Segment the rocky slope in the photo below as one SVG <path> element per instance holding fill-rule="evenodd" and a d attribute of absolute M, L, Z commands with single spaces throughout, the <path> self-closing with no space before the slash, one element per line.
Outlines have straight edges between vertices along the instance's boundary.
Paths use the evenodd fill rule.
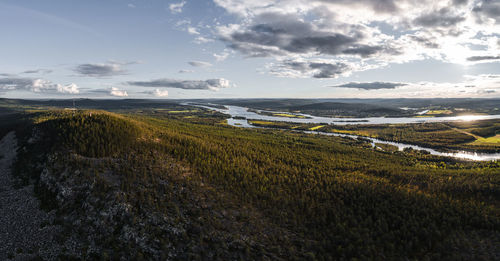
<path fill-rule="evenodd" d="M 16 185 L 15 179 L 12 175 L 11 170 L 17 154 L 17 140 L 14 132 L 9 132 L 0 142 L 0 225 L 0 260 L 12 259 L 17 260 L 25 260 L 40 257 L 47 260 L 55 258 L 60 249 L 55 242 L 54 237 L 62 229 L 58 226 L 52 225 L 54 218 L 54 213 L 48 213 L 40 209 L 40 201 L 34 196 L 33 184 L 26 186 L 20 187 Z"/>
<path fill-rule="evenodd" d="M 294 240 L 295 236 L 283 228 L 277 228 L 258 211 L 250 206 L 242 206 L 232 199 L 231 195 L 219 191 L 193 176 L 190 168 L 163 152 L 154 139 L 148 140 L 142 136 L 129 136 L 130 142 L 116 139 L 98 139 L 110 136 L 128 123 L 118 118 L 99 118 L 95 114 L 82 119 L 87 123 L 60 121 L 37 125 L 20 136 L 18 154 L 15 161 L 16 140 L 12 132 L 2 142 L 2 149 L 6 155 L 2 159 L 2 171 L 9 175 L 1 175 L 5 180 L 6 202 L 14 202 L 2 207 L 4 223 L 13 225 L 3 227 L 0 250 L 6 253 L 0 260 L 7 258 L 26 259 L 37 257 L 46 260 L 199 260 L 285 260 L 287 255 L 294 255 L 294 247 L 285 252 L 281 247 L 301 243 Z M 95 151 L 103 146 L 93 140 L 106 143 L 110 150 L 107 155 L 96 155 Z M 15 160 L 14 177 L 10 174 L 10 167 Z M 93 150 L 88 150 L 89 146 L 98 146 Z M 14 183 L 19 184 L 20 188 L 16 190 Z M 8 241 L 13 233 L 15 240 Z M 93 136 L 96 129 L 101 132 Z M 6 199 L 11 193 L 13 198 Z M 131 144 L 128 148 L 124 144 Z"/>

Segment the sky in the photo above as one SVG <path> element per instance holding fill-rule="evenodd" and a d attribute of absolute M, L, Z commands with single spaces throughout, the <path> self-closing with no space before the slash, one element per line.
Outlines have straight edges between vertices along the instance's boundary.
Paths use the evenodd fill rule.
<path fill-rule="evenodd" d="M 500 0 L 226 0 L 46 0 L 0 0 L 0 98 L 136 98 L 145 99 L 234 98 L 486 98 L 500 97 Z"/>

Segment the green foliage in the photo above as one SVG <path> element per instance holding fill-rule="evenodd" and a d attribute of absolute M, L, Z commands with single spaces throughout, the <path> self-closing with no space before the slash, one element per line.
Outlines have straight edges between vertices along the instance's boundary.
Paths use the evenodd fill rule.
<path fill-rule="evenodd" d="M 144 113 L 122 116 L 105 113 L 87 115 L 88 111 L 75 114 L 56 113 L 45 117 L 37 126 L 49 133 L 63 146 L 83 155 L 95 157 L 114 157 L 105 159 L 60 159 L 61 166 L 72 166 L 70 174 L 83 169 L 82 181 L 96 180 L 92 193 L 105 199 L 113 187 L 121 189 L 120 197 L 134 208 L 136 215 L 132 220 L 152 211 L 157 211 L 188 228 L 189 233 L 165 236 L 154 226 L 146 227 L 148 234 L 157 236 L 159 241 L 186 247 L 185 258 L 216 258 L 206 254 L 201 246 L 217 249 L 223 257 L 231 248 L 241 252 L 245 259 L 272 259 L 277 256 L 287 260 L 297 259 L 338 260 L 451 260 L 456 259 L 475 260 L 481 255 L 493 259 L 500 234 L 500 164 L 496 162 L 461 162 L 415 153 L 388 153 L 365 148 L 364 143 L 346 138 L 330 137 L 261 129 L 240 129 L 217 124 L 219 117 L 203 119 L 202 124 L 167 117 L 159 113 Z M 231 238 L 261 237 L 263 244 L 233 245 L 228 246 L 217 231 L 231 223 L 225 221 L 227 216 L 238 220 L 246 226 L 231 225 Z M 430 133 L 449 130 L 447 126 L 437 125 L 416 126 L 415 132 Z M 110 238 L 101 243 L 110 247 L 114 241 Z M 108 173 L 117 173 L 117 180 Z M 255 208 L 259 214 L 247 210 Z M 402 130 L 395 127 L 394 134 Z M 403 133 L 400 137 L 413 137 Z M 186 165 L 188 171 L 180 171 Z M 271 227 L 277 227 L 270 235 Z"/>
<path fill-rule="evenodd" d="M 48 119 L 41 121 L 38 125 L 44 134 L 57 145 L 60 145 L 81 155 L 89 157 L 105 157 L 117 155 L 119 153 L 127 150 L 136 143 L 141 133 L 141 129 L 134 123 L 121 117 L 101 112 L 84 111 L 73 113 L 61 113 L 49 116 Z"/>
<path fill-rule="evenodd" d="M 290 228 L 308 241 L 316 242 L 302 248 L 314 252 L 323 259 L 337 258 L 383 259 L 390 256 L 396 259 L 430 257 L 434 254 L 443 258 L 452 254 L 449 250 L 452 244 L 449 231 L 491 230 L 497 235 L 500 228 L 499 211 L 495 206 L 498 202 L 499 167 L 498 162 L 478 165 L 422 161 L 410 156 L 390 155 L 361 148 L 352 140 L 330 137 L 317 137 L 266 130 L 246 130 L 196 125 L 172 121 L 166 121 L 161 124 L 161 142 L 165 151 L 180 160 L 189 162 L 201 177 L 220 189 L 236 195 L 240 200 L 253 204 L 269 215 L 276 224 Z M 150 119 L 151 123 L 160 123 L 155 119 Z M 489 204 L 484 205 L 485 198 Z"/>
<path fill-rule="evenodd" d="M 462 150 L 488 152 L 496 152 L 500 151 L 500 147 L 496 144 L 474 143 L 478 139 L 473 135 L 478 135 L 484 137 L 491 137 L 500 131 L 500 120 L 483 120 L 483 121 L 467 122 L 439 123 L 399 124 L 375 124 L 329 125 L 321 126 L 314 131 L 344 133 L 377 138 L 383 140 L 412 144 L 437 149 L 444 151 L 455 150 Z M 272 121 L 249 120 L 250 124 L 260 127 L 299 130 L 309 130 L 318 126 L 317 124 L 305 123 L 300 124 L 296 123 Z"/>

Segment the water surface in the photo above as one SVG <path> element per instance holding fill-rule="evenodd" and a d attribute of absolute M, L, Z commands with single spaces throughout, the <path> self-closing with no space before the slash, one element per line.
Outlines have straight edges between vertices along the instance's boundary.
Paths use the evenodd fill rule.
<path fill-rule="evenodd" d="M 308 118 L 294 118 L 262 115 L 254 112 L 248 111 L 249 108 L 237 106 L 225 105 L 226 109 L 212 107 L 208 106 L 188 104 L 185 105 L 197 106 L 220 112 L 232 116 L 226 122 L 232 126 L 248 128 L 263 128 L 249 124 L 248 120 L 255 120 L 278 121 L 298 123 L 337 124 L 335 125 L 358 124 L 398 124 L 415 123 L 438 122 L 461 121 L 469 121 L 491 119 L 500 119 L 500 115 L 475 115 L 461 116 L 439 117 L 421 117 L 423 118 L 407 117 L 390 118 L 382 117 L 354 118 L 334 118 L 313 116 L 307 114 L 293 113 L 304 116 Z M 305 133 L 331 136 L 348 137 L 356 139 L 361 137 L 370 141 L 374 147 L 376 143 L 394 145 L 401 151 L 407 148 L 418 150 L 426 151 L 433 155 L 480 161 L 493 161 L 500 160 L 500 153 L 480 153 L 464 151 L 448 152 L 441 152 L 434 149 L 408 144 L 386 141 L 368 137 L 347 134 L 322 132 L 316 131 L 299 131 Z M 236 119 L 233 117 L 243 117 L 246 119 Z"/>

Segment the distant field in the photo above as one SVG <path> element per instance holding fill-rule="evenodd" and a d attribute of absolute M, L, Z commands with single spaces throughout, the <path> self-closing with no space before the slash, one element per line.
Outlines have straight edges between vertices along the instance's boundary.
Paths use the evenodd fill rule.
<path fill-rule="evenodd" d="M 474 145 L 488 145 L 493 144 L 500 145 L 500 134 L 495 135 L 497 136 L 485 138 L 480 138 L 471 143 Z"/>
<path fill-rule="evenodd" d="M 454 113 L 450 110 L 431 110 L 429 111 L 425 114 L 431 115 L 446 114 L 450 114 Z"/>
<path fill-rule="evenodd" d="M 309 128 L 309 130 L 313 130 L 311 131 L 317 130 L 325 126 L 326 125 L 320 125 L 313 127 Z"/>
<path fill-rule="evenodd" d="M 273 116 L 281 117 L 296 118 L 306 118 L 306 117 L 302 115 L 298 115 L 285 113 L 273 113 Z"/>
<path fill-rule="evenodd" d="M 498 135 L 494 135 L 500 128 L 500 120 L 488 120 L 469 122 L 439 123 L 408 124 L 360 125 L 320 125 L 308 123 L 297 123 L 270 121 L 250 120 L 249 123 L 256 126 L 275 128 L 299 130 L 309 130 L 347 134 L 376 138 L 383 140 L 412 144 L 442 150 L 462 150 L 488 152 L 495 152 L 500 151 L 500 144 Z"/>

